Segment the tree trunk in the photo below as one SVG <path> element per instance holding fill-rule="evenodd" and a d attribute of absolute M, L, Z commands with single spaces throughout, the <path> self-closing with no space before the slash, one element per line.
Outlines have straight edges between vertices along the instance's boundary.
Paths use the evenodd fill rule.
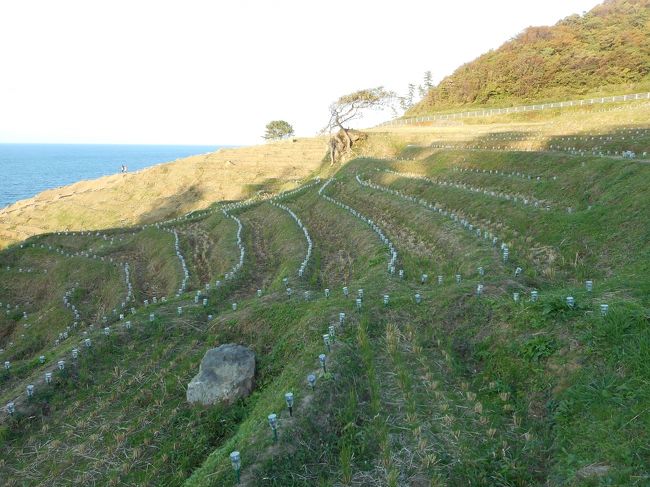
<path fill-rule="evenodd" d="M 347 129 L 346 129 L 341 126 L 341 128 L 343 131 L 345 136 L 346 142 L 346 151 L 350 151 L 351 150 L 352 140 L 349 134 Z"/>
<path fill-rule="evenodd" d="M 343 127 L 341 123 L 340 123 L 337 118 L 336 122 L 337 126 L 342 130 L 345 136 L 346 141 L 346 151 L 350 151 L 351 149 L 352 144 L 352 140 L 349 134 L 347 129 Z"/>
<path fill-rule="evenodd" d="M 336 151 L 336 142 L 334 137 L 331 137 L 329 143 L 330 161 L 330 165 L 332 165 L 335 163 Z"/>

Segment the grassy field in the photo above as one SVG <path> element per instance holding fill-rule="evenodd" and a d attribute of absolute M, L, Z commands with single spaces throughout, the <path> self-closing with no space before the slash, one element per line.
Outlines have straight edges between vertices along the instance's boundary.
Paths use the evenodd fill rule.
<path fill-rule="evenodd" d="M 650 481 L 650 365 L 650 284 L 649 165 L 642 160 L 595 154 L 590 137 L 611 133 L 610 150 L 648 151 L 648 106 L 642 103 L 604 112 L 587 109 L 375 130 L 349 163 L 319 169 L 320 183 L 306 181 L 304 189 L 276 199 L 300 219 L 315 244 L 303 278 L 297 272 L 308 250 L 305 235 L 287 211 L 261 200 L 227 210 L 242 222 L 245 263 L 231 280 L 224 277 L 238 262 L 237 225 L 216 203 L 204 212 L 156 226 L 108 229 L 100 233 L 40 235 L 0 252 L 0 301 L 7 312 L 0 314 L 0 360 L 12 363 L 0 378 L 0 404 L 15 403 L 17 413 L 0 417 L 0 477 L 5 485 L 158 485 L 217 486 L 236 485 L 228 454 L 236 449 L 242 453 L 241 485 L 270 486 L 647 485 Z M 185 400 L 186 388 L 207 348 L 234 341 L 253 348 L 258 359 L 254 393 L 230 406 L 192 407 Z M 175 296 L 183 275 L 168 228 L 176 230 L 189 271 L 188 292 Z M 549 148 L 552 141 L 580 137 L 582 155 Z M 66 339 L 53 343 L 75 320 L 62 298 L 69 291 L 81 318 Z M 385 235 L 398 252 L 395 274 L 388 272 L 391 255 L 377 233 Z M 123 303 L 127 290 L 123 264 L 129 263 L 133 300 Z M 266 416 L 278 414 L 278 442 L 274 441 Z M 296 395 L 292 417 L 283 400 L 288 390 Z M 35 384 L 35 396 L 27 399 L 25 385 Z M 336 333 L 328 350 L 322 335 Z M 314 389 L 307 384 L 307 374 L 317 375 Z M 52 385 L 43 380 L 46 371 L 53 371 Z M 319 364 L 320 353 L 326 353 L 326 368 Z"/>
<path fill-rule="evenodd" d="M 256 146 L 221 150 L 208 154 L 193 156 L 128 174 L 119 174 L 46 191 L 33 198 L 23 200 L 0 210 L 0 248 L 33 235 L 56 230 L 91 230 L 151 223 L 207 207 L 215 201 L 245 198 L 259 191 L 272 191 L 289 188 L 321 167 L 326 148 L 326 141 L 321 138 L 299 138 Z"/>

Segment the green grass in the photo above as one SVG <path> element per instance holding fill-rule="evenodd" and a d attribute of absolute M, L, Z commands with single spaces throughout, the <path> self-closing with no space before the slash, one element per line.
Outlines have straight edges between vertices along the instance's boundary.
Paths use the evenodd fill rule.
<path fill-rule="evenodd" d="M 22 306 L 0 317 L 0 344 L 26 339 L 7 352 L 16 366 L 0 377 L 1 399 L 7 403 L 63 356 L 68 364 L 51 387 L 38 382 L 36 397 L 0 425 L 0 474 L 8 485 L 61 484 L 229 486 L 236 481 L 227 455 L 237 449 L 242 455 L 242 485 L 276 486 L 351 485 L 451 485 L 553 486 L 636 485 L 647 484 L 650 397 L 648 356 L 650 352 L 648 183 L 650 166 L 633 161 L 545 152 L 520 152 L 431 149 L 398 131 L 387 137 L 372 135 L 361 156 L 338 168 L 326 193 L 372 219 L 396 245 L 405 279 L 387 274 L 388 250 L 366 223 L 319 196 L 315 185 L 281 200 L 302 220 L 315 244 L 304 278 L 296 275 L 307 248 L 303 233 L 286 212 L 262 201 L 232 211 L 244 224 L 245 266 L 233 281 L 222 278 L 238 260 L 235 223 L 218 209 L 165 225 L 177 230 L 191 277 L 188 293 L 174 297 L 182 276 L 171 233 L 155 228 L 106 231 L 112 237 L 45 234 L 32 240 L 71 252 L 87 251 L 131 265 L 136 298 L 131 330 L 124 329 L 112 312 L 124 297 L 124 279 L 119 267 L 84 257 L 68 258 L 43 249 L 12 247 L 0 253 L 0 301 Z M 230 406 L 196 407 L 186 404 L 185 390 L 207 349 L 230 341 L 250 346 L 258 356 L 254 393 Z M 81 334 L 53 348 L 52 341 L 71 319 L 60 298 L 78 281 L 71 300 L 79 307 L 93 346 L 74 363 L 69 357 Z M 505 264 L 498 248 L 422 203 L 436 202 L 504 238 L 512 252 Z M 443 183 L 448 182 L 550 202 L 549 211 Z M 327 352 L 321 336 L 336 324 L 336 340 L 327 358 L 327 374 L 320 369 L 317 355 Z M 456 167 L 531 174 L 533 178 L 456 171 Z M 266 418 L 272 411 L 279 415 L 279 441 L 275 443 Z M 356 175 L 416 200 L 357 184 Z M 207 307 L 194 304 L 194 293 L 210 282 Z M 294 416 L 290 417 L 283 398 L 288 390 L 295 394 Z M 362 309 L 355 309 L 357 289 L 365 290 Z M 107 315 L 112 335 L 102 335 L 102 316 Z M 310 372 L 319 376 L 314 391 L 305 382 Z M 22 330 L 24 307 L 35 325 Z M 154 297 L 167 296 L 167 303 L 141 305 Z M 583 289 L 585 278 L 595 281 L 592 294 Z M 337 327 L 339 311 L 348 314 L 344 327 Z M 46 367 L 34 360 L 42 352 L 47 356 Z M 405 177 L 408 172 L 428 177 L 431 181 Z M 600 316 L 601 303 L 609 304 L 609 315 Z M 395 158 L 369 157 L 385 154 L 388 146 Z M 540 292 L 537 303 L 530 300 L 533 288 Z M 573 309 L 566 305 L 567 295 L 576 298 Z M 287 297 L 283 278 L 295 292 Z M 350 298 L 343 297 L 342 286 L 350 288 Z"/>

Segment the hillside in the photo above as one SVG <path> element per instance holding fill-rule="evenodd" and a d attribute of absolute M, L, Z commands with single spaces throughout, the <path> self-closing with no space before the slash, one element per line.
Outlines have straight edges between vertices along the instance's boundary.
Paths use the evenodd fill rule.
<path fill-rule="evenodd" d="M 427 94 L 425 98 L 408 111 L 406 115 L 420 115 L 442 110 L 472 106 L 509 106 L 534 101 L 555 101 L 590 95 L 602 95 L 650 91 L 650 0 L 607 0 L 586 14 L 569 16 L 551 27 L 530 27 L 495 50 L 487 52 L 473 61 L 461 66 L 451 75 L 445 78 Z"/>
<path fill-rule="evenodd" d="M 381 126 L 366 130 L 343 163 L 329 165 L 323 138 L 293 140 L 190 157 L 128 175 L 117 175 L 53 190 L 0 211 L 0 484 L 7 487 L 101 486 L 268 487 L 581 487 L 650 486 L 650 99 L 617 103 Z M 534 29 L 480 59 L 449 77 L 467 84 L 443 81 L 424 110 L 542 98 L 647 83 L 648 3 L 616 0 L 550 28 Z M 209 406 L 189 403 L 187 395 L 209 349 L 235 343 L 256 354 L 250 395 Z M 530 56 L 552 46 L 544 56 L 554 60 L 536 88 L 515 81 Z M 611 49 L 593 47 L 610 38 Z"/>
<path fill-rule="evenodd" d="M 620 156 L 622 151 L 650 152 L 650 103 L 638 102 L 596 110 L 592 107 L 374 130 L 352 160 L 341 167 L 324 166 L 295 191 L 233 205 L 217 204 L 203 212 L 155 225 L 79 233 L 49 233 L 0 251 L 0 359 L 10 364 L 0 375 L 0 477 L 5 485 L 99 485 L 230 486 L 237 482 L 228 456 L 234 449 L 242 453 L 241 485 L 259 486 L 640 485 L 649 482 L 650 396 L 650 283 L 649 164 Z M 229 406 L 197 407 L 185 402 L 186 388 L 207 348 L 233 342 L 248 346 L 258 355 L 254 394 Z M 278 414 L 278 442 L 274 441 L 267 417 Z M 283 396 L 290 390 L 296 398 L 290 417 Z M 317 376 L 314 389 L 305 381 L 308 373 Z M 318 364 L 321 352 L 326 355 L 326 370 Z"/>
<path fill-rule="evenodd" d="M 93 229 L 149 223 L 204 208 L 216 201 L 244 198 L 257 191 L 265 189 L 274 190 L 302 179 L 319 169 L 326 151 L 325 141 L 318 138 L 301 138 L 256 146 L 233 149 L 223 149 L 211 154 L 199 155 L 156 166 L 134 173 L 109 176 L 43 192 L 33 198 L 21 201 L 0 210 L 0 248 L 33 235 L 55 230 L 70 230 Z"/>

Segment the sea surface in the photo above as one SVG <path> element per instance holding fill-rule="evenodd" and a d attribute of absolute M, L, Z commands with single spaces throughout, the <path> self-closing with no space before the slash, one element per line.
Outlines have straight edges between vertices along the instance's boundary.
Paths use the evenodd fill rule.
<path fill-rule="evenodd" d="M 126 165 L 130 173 L 159 163 L 171 161 L 183 157 L 211 152 L 225 146 L 142 145 L 100 145 L 56 144 L 0 144 L 0 209 L 19 200 L 31 197 L 42 191 L 84 180 L 119 173 L 122 165 Z"/>

